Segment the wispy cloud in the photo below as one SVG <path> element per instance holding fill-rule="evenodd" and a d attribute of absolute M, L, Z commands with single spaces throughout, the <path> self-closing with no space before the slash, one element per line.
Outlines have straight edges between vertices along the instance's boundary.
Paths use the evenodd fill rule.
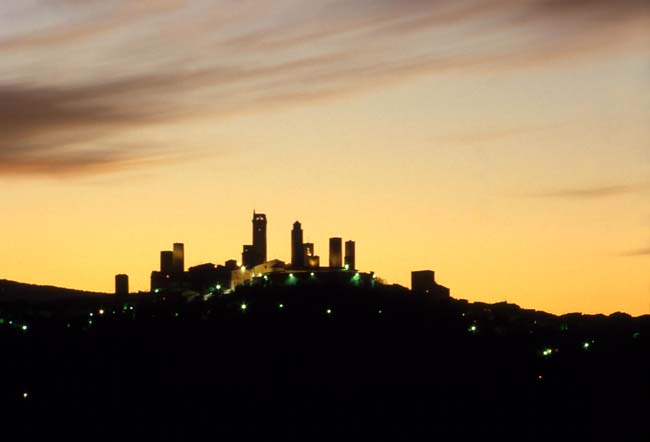
<path fill-rule="evenodd" d="M 646 248 L 642 248 L 631 250 L 630 250 L 621 254 L 623 256 L 627 256 L 631 257 L 636 256 L 650 256 L 650 247 L 644 247 Z"/>
<path fill-rule="evenodd" d="M 567 199 L 595 199 L 622 195 L 639 192 L 647 188 L 647 186 L 637 184 L 635 185 L 620 185 L 598 186 L 594 186 L 575 188 L 570 188 L 560 189 L 548 192 L 538 193 L 533 194 L 533 196 L 540 197 L 558 198 Z"/>
<path fill-rule="evenodd" d="M 106 139 L 144 125 L 159 124 L 196 115 L 221 115 L 254 111 L 354 93 L 413 76 L 452 70 L 491 68 L 504 69 L 535 66 L 605 50 L 612 45 L 650 42 L 650 4 L 643 0 L 388 0 L 318 0 L 307 2 L 299 0 L 239 0 L 203 1 L 159 0 L 150 2 L 46 0 L 9 3 L 0 20 L 0 174 L 65 174 L 102 172 L 146 163 L 162 154 L 152 145 L 142 148 L 113 146 Z M 592 197 L 625 192 L 624 185 L 606 188 L 573 190 L 547 196 Z"/>

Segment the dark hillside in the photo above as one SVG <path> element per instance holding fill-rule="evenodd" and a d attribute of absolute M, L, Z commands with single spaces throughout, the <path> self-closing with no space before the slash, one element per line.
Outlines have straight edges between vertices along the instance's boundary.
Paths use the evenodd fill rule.
<path fill-rule="evenodd" d="M 95 304 L 83 303 L 84 314 L 44 317 L 41 311 L 20 312 L 3 307 L 0 340 L 4 353 L 1 376 L 8 381 L 0 397 L 10 423 L 36 439 L 45 428 L 66 434 L 87 434 L 93 440 L 118 440 L 125 436 L 147 440 L 194 440 L 199 435 L 210 435 L 210 439 L 305 440 L 319 439 L 385 440 L 480 439 L 539 440 L 648 440 L 650 317 L 568 315 L 563 317 L 525 310 L 509 304 L 472 304 L 454 300 L 440 301 L 397 287 L 382 286 L 372 289 L 328 286 L 307 288 L 248 288 L 206 301 L 135 296 L 120 301 L 113 297 L 96 298 Z M 43 427 L 26 425 L 37 416 Z"/>

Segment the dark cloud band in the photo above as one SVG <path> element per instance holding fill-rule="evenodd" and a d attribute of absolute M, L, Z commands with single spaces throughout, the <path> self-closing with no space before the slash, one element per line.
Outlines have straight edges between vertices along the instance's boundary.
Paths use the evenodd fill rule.
<path fill-rule="evenodd" d="M 601 50 L 614 42 L 640 37 L 650 42 L 650 32 L 637 31 L 650 24 L 650 2 L 638 0 L 396 0 L 323 0 L 311 2 L 288 0 L 267 3 L 247 0 L 199 1 L 188 3 L 172 0 L 154 2 L 144 8 L 136 2 L 114 0 L 110 2 L 51 0 L 0 19 L 0 54 L 5 62 L 0 67 L 0 174 L 65 174 L 105 172 L 148 162 L 159 154 L 155 147 L 127 149 L 107 144 L 106 139 L 135 128 L 205 114 L 217 116 L 350 94 L 412 76 L 451 70 L 537 66 L 555 60 Z M 581 198 L 604 196 L 628 191 L 623 186 L 606 188 L 580 189 L 545 195 Z M 515 43 L 505 46 L 489 43 L 508 34 Z M 53 81 L 51 71 L 70 73 L 76 80 L 67 82 L 65 74 Z M 101 61 L 102 69 L 85 58 Z M 13 22 L 21 24 L 11 32 Z M 87 53 L 96 50 L 102 57 Z"/>

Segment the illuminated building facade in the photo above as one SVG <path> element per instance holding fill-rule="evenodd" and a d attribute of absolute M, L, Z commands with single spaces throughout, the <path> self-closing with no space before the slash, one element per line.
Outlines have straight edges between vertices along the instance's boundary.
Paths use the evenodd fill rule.
<path fill-rule="evenodd" d="M 319 256 L 316 256 L 314 250 L 314 243 L 303 243 L 303 257 L 304 263 L 306 268 L 312 269 L 316 269 L 320 267 L 320 260 Z"/>

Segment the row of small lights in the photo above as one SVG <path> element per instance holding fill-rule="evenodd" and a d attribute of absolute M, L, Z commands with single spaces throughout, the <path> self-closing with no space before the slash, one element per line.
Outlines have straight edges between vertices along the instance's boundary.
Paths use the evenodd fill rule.
<path fill-rule="evenodd" d="M 95 312 L 89 312 L 88 314 L 89 318 L 87 322 L 88 326 L 92 326 L 94 322 L 92 318 L 95 318 Z M 126 312 L 133 311 L 135 310 L 134 306 L 130 306 L 126 303 L 122 308 L 122 312 Z M 97 317 L 103 316 L 107 313 L 106 312 L 103 308 L 101 308 L 97 310 Z M 114 315 L 118 314 L 118 310 L 112 310 L 112 314 Z M 69 328 L 72 326 L 68 323 L 67 326 Z"/>
<path fill-rule="evenodd" d="M 248 304 L 244 302 L 240 304 L 240 309 L 243 313 L 244 312 L 248 309 Z M 324 312 L 328 315 L 332 315 L 333 314 L 333 310 L 331 308 L 327 308 Z M 285 304 L 281 303 L 278 304 L 278 309 L 283 310 L 284 310 L 285 306 Z M 380 316 L 383 312 L 382 310 L 378 310 L 377 312 Z"/>
<path fill-rule="evenodd" d="M 4 325 L 5 323 L 11 327 L 16 327 L 23 331 L 23 332 L 27 332 L 29 328 L 28 324 L 21 324 L 12 320 L 7 321 L 3 318 L 0 318 L 0 325 Z"/>
<path fill-rule="evenodd" d="M 549 357 L 555 353 L 559 352 L 558 348 L 546 347 L 539 351 L 543 357 Z M 588 351 L 595 342 L 594 339 L 590 341 L 584 341 L 580 346 L 584 351 Z M 476 324 L 471 324 L 468 328 L 468 332 L 474 334 L 478 333 L 478 328 Z"/>

